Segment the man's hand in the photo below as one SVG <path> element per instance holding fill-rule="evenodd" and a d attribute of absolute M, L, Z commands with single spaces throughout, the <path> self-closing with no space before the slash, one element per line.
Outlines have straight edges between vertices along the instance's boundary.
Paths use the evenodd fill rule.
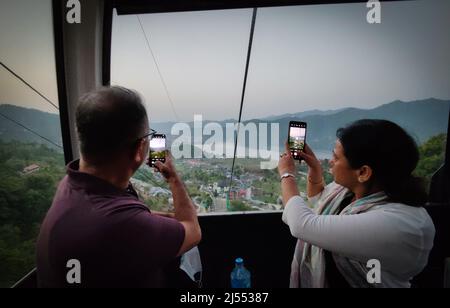
<path fill-rule="evenodd" d="M 185 232 L 185 237 L 178 253 L 178 257 L 195 246 L 201 241 L 202 233 L 198 221 L 196 209 L 186 190 L 185 186 L 179 177 L 177 173 L 173 162 L 173 158 L 170 152 L 166 149 L 166 156 L 165 163 L 159 162 L 155 162 L 155 171 L 161 173 L 169 184 L 172 193 L 175 212 L 173 217 L 176 219 L 183 225 Z"/>
<path fill-rule="evenodd" d="M 178 179 L 179 179 L 173 161 L 172 156 L 169 150 L 166 150 L 165 164 L 159 161 L 158 160 L 155 164 L 154 170 L 161 173 L 166 180 L 169 183 Z"/>

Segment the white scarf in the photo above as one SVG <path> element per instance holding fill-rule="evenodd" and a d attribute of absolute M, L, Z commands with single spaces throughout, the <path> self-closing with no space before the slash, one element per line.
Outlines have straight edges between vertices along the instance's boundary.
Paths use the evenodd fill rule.
<path fill-rule="evenodd" d="M 291 276 L 290 287 L 315 288 L 322 288 L 326 286 L 325 271 L 325 258 L 323 249 L 298 239 L 291 268 Z M 352 287 L 363 287 L 374 286 L 368 284 L 366 278 L 367 268 L 359 262 L 334 254 L 332 254 L 338 269 Z M 340 205 L 350 192 L 347 188 L 337 185 L 335 189 L 330 192 L 326 195 L 321 197 L 318 201 L 316 213 L 320 215 L 337 215 L 339 210 Z M 388 201 L 385 192 L 379 192 L 354 201 L 350 204 L 338 215 L 352 215 L 364 212 L 376 205 L 384 204 Z"/>

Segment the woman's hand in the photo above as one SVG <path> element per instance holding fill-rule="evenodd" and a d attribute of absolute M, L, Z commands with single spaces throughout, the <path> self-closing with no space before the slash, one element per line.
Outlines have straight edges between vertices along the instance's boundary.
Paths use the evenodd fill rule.
<path fill-rule="evenodd" d="M 281 179 L 281 188 L 283 204 L 283 208 L 287 203 L 293 196 L 299 195 L 299 193 L 295 177 L 296 172 L 295 160 L 294 160 L 290 151 L 288 142 L 286 142 L 285 147 L 285 153 L 281 154 L 278 166 L 278 170 L 281 177 L 284 173 L 291 173 L 294 177 L 288 177 Z"/>
<path fill-rule="evenodd" d="M 307 193 L 308 197 L 312 197 L 323 191 L 324 187 L 323 173 L 320 161 L 316 157 L 312 150 L 311 150 L 307 144 L 305 144 L 304 152 L 299 152 L 299 154 L 303 159 L 309 167 L 308 174 Z"/>
<path fill-rule="evenodd" d="M 285 173 L 289 173 L 294 174 L 296 173 L 295 160 L 294 160 L 290 151 L 288 142 L 286 142 L 285 145 L 285 151 L 284 153 L 280 155 L 280 159 L 278 164 L 278 168 L 279 174 L 280 176 L 284 174 Z"/>
<path fill-rule="evenodd" d="M 299 151 L 299 155 L 306 163 L 310 169 L 312 171 L 316 171 L 320 173 L 321 175 L 322 171 L 322 168 L 320 162 L 316 157 L 314 153 L 309 146 L 305 143 L 304 151 Z"/>

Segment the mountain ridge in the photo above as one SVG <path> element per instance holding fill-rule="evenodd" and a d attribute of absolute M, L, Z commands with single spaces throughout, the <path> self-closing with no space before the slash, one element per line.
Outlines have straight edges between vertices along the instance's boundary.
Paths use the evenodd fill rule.
<path fill-rule="evenodd" d="M 263 123 L 279 123 L 279 147 L 282 148 L 288 132 L 288 124 L 290 120 L 304 121 L 308 123 L 307 141 L 313 149 L 330 151 L 334 143 L 336 130 L 355 120 L 366 118 L 391 120 L 404 128 L 420 143 L 437 134 L 447 132 L 448 118 L 450 107 L 450 100 L 442 100 L 434 98 L 406 102 L 397 100 L 369 109 L 351 107 L 324 111 L 314 110 L 250 120 L 243 121 L 244 125 L 252 122 L 256 124 Z M 7 104 L 0 104 L 0 112 L 55 142 L 61 144 L 61 133 L 59 115 L 33 109 Z M 0 140 L 17 140 L 25 142 L 37 142 L 49 144 L 43 140 L 4 118 L 0 123 Z M 178 136 L 170 134 L 174 122 L 150 122 L 151 128 L 168 135 L 168 145 Z M 203 120 L 203 126 L 210 122 L 219 123 L 224 130 L 227 122 Z M 270 142 L 270 128 L 267 135 L 267 142 Z M 189 127 L 193 130 L 193 122 L 188 122 Z M 210 137 L 203 136 L 203 142 Z M 245 146 L 249 146 L 248 139 Z"/>

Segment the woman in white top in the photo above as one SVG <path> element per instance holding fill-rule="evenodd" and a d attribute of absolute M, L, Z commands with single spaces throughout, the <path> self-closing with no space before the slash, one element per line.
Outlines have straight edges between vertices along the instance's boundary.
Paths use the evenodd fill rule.
<path fill-rule="evenodd" d="M 321 165 L 311 150 L 307 145 L 301 156 L 309 167 L 307 191 L 309 205 L 300 197 L 295 179 L 296 167 L 287 144 L 286 153 L 282 154 L 278 166 L 281 179 L 283 203 L 285 207 L 282 220 L 289 226 L 292 235 L 298 239 L 292 264 L 290 287 L 410 287 L 410 280 L 416 275 L 421 272 L 427 263 L 429 253 L 432 247 L 435 231 L 433 223 L 423 207 L 427 197 L 421 180 L 411 175 L 419 159 L 419 154 L 416 143 L 402 128 L 392 122 L 381 120 L 361 120 L 337 131 L 337 139 L 330 164 L 334 182 L 325 187 Z"/>

